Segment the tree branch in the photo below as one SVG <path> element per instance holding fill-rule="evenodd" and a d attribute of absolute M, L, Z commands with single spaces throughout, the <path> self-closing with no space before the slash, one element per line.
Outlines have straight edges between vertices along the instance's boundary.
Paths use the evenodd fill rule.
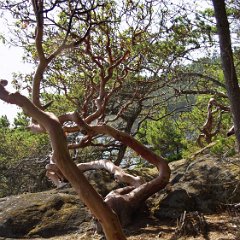
<path fill-rule="evenodd" d="M 77 164 L 78 168 L 82 171 L 84 172 L 89 170 L 98 169 L 104 169 L 113 174 L 114 174 L 115 179 L 119 182 L 123 182 L 135 187 L 137 187 L 141 185 L 145 182 L 142 178 L 138 176 L 136 177 L 126 173 L 119 167 L 115 165 L 114 164 L 114 163 L 109 160 L 100 160 L 96 161 Z"/>

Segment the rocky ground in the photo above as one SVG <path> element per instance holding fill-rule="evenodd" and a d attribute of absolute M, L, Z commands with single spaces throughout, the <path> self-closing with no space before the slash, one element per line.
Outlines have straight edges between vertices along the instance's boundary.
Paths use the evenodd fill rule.
<path fill-rule="evenodd" d="M 240 235 L 240 160 L 236 157 L 231 157 L 213 156 L 207 153 L 202 154 L 194 156 L 192 159 L 187 159 L 174 162 L 170 164 L 172 171 L 171 184 L 165 189 L 151 197 L 133 219 L 133 224 L 124 229 L 128 240 L 153 239 L 167 239 L 171 240 L 182 239 L 239 240 Z M 103 236 L 99 235 L 95 232 L 94 224 L 90 213 L 79 200 L 71 188 L 60 189 L 37 193 L 28 193 L 16 196 L 11 196 L 0 199 L 0 239 L 63 239 L 69 240 L 72 239 L 97 239 L 103 239 Z M 90 176 L 90 178 L 97 190 L 103 195 L 115 186 L 110 177 L 102 177 L 103 180 L 96 183 L 94 179 L 99 179 L 99 175 L 94 174 Z M 150 178 L 158 173 L 153 169 L 144 169 L 142 168 L 135 171 L 141 175 Z"/>

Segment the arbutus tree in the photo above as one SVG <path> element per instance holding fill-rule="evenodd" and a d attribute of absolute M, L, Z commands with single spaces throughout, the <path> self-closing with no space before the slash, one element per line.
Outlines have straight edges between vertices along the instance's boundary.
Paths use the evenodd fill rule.
<path fill-rule="evenodd" d="M 108 22 L 112 22 L 111 15 L 111 2 L 89 1 L 84 2 L 78 1 L 50 1 L 34 0 L 30 3 L 25 1 L 18 3 L 8 1 L 7 6 L 0 6 L 12 10 L 20 20 L 19 24 L 22 31 L 27 31 L 30 35 L 28 46 L 37 50 L 33 52 L 37 66 L 32 80 L 31 95 L 31 100 L 19 93 L 9 93 L 5 88 L 7 81 L 1 79 L 0 90 L 0 98 L 7 103 L 15 104 L 22 108 L 25 113 L 33 119 L 29 128 L 35 132 L 45 132 L 49 134 L 52 150 L 52 156 L 48 171 L 52 173 L 56 183 L 64 178 L 68 180 L 81 199 L 88 207 L 101 225 L 107 239 L 116 240 L 125 239 L 121 226 L 129 223 L 132 212 L 140 207 L 143 202 L 154 193 L 165 187 L 169 180 L 170 170 L 165 160 L 148 149 L 126 132 L 120 131 L 108 125 L 105 116 L 106 111 L 110 97 L 120 88 L 129 72 L 133 70 L 129 60 L 131 58 L 131 62 L 135 62 L 135 68 L 141 62 L 141 58 L 129 50 L 127 41 L 131 39 L 130 45 L 134 45 L 134 39 L 143 34 L 145 29 L 141 29 L 142 25 L 137 27 L 127 34 L 131 36 L 127 38 L 120 52 L 114 52 L 114 41 L 111 37 L 108 27 Z M 80 111 L 71 112 L 57 116 L 45 109 L 52 103 L 42 104 L 41 100 L 42 88 L 46 73 L 61 55 L 64 51 L 72 52 L 76 51 L 85 56 L 82 61 L 88 61 L 88 74 L 96 65 L 99 69 L 90 76 L 90 82 L 85 87 L 84 99 Z M 108 161 L 97 161 L 86 164 L 76 165 L 72 160 L 69 153 L 69 149 L 88 145 L 96 135 L 106 135 L 129 147 L 142 157 L 157 167 L 159 171 L 159 176 L 148 183 L 144 183 L 141 178 L 124 173 L 121 168 Z M 107 195 L 104 201 L 84 177 L 83 172 L 89 168 L 93 169 L 100 168 L 106 169 L 115 175 L 119 180 L 127 183 L 131 186 L 116 190 Z M 81 132 L 84 136 L 79 144 L 67 144 L 66 133 Z M 142 6 L 139 19 L 146 22 L 146 29 L 151 13 L 145 11 Z M 92 44 L 94 37 L 97 43 L 104 41 L 105 54 L 97 45 Z M 117 118 L 127 105 L 131 104 L 131 100 L 118 111 Z M 63 82 L 63 91 L 67 91 L 67 84 Z M 104 35 L 99 36 L 99 28 Z M 129 7 L 134 9 L 138 7 L 133 5 Z M 139 94 L 137 89 L 135 95 Z"/>
<path fill-rule="evenodd" d="M 164 158 L 157 155 L 134 138 L 133 129 L 134 124 L 138 125 L 159 110 L 159 102 L 163 103 L 175 96 L 176 92 L 170 85 L 175 83 L 176 78 L 167 78 L 170 69 L 177 73 L 179 62 L 188 52 L 199 48 L 197 32 L 192 28 L 186 17 L 171 17 L 165 3 L 157 5 L 158 1 L 128 1 L 116 4 L 112 1 L 53 1 L 34 0 L 30 1 L 9 1 L 0 5 L 2 9 L 10 11 L 17 20 L 16 44 L 21 44 L 25 47 L 27 60 L 31 60 L 36 66 L 36 70 L 29 80 L 22 83 L 23 87 L 29 90 L 31 100 L 18 93 L 9 93 L 5 88 L 7 82 L 2 79 L 0 87 L 0 98 L 4 101 L 20 106 L 26 114 L 32 118 L 32 122 L 29 128 L 34 132 L 45 132 L 49 134 L 52 147 L 52 155 L 51 162 L 47 167 L 48 174 L 57 186 L 66 179 L 71 183 L 81 199 L 88 207 L 100 223 L 107 238 L 113 240 L 126 239 L 120 226 L 128 224 L 131 220 L 131 214 L 139 208 L 146 199 L 166 186 L 170 177 L 170 169 Z M 138 155 L 150 163 L 156 166 L 159 171 L 158 177 L 146 183 L 139 177 L 128 174 L 108 160 L 97 160 L 93 162 L 74 164 L 68 151 L 84 148 L 89 146 L 103 146 L 119 150 L 115 164 L 120 164 L 127 147 L 131 148 Z M 115 178 L 130 185 L 111 192 L 104 199 L 96 192 L 83 175 L 83 171 L 103 168 L 114 174 Z M 76 143 L 68 143 L 66 136 L 76 133 L 82 138 Z M 154 9 L 158 9 L 159 18 L 154 17 Z M 108 140 L 107 144 L 103 143 L 103 135 Z M 70 109 L 76 110 L 72 112 L 65 112 Z M 136 124 L 136 119 L 143 118 Z M 66 105 L 61 109 L 61 104 Z M 139 126 L 135 126 L 136 132 Z"/>

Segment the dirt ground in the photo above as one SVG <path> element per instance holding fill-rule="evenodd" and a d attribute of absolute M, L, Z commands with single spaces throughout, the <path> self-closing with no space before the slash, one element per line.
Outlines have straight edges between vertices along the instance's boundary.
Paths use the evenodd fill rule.
<path fill-rule="evenodd" d="M 176 235 L 177 223 L 175 220 L 164 221 L 160 221 L 156 219 L 152 218 L 145 218 L 141 220 L 137 221 L 137 223 L 133 225 L 128 227 L 125 231 L 128 240 L 189 240 L 240 240 L 240 212 L 223 212 L 225 213 L 210 215 L 205 215 L 204 218 L 206 223 L 206 227 L 205 232 L 201 232 L 195 235 L 185 231 L 180 232 Z M 106 238 L 93 232 L 91 228 L 89 230 L 83 233 L 78 233 L 78 232 L 62 236 L 54 237 L 49 239 L 56 240 L 102 240 Z M 35 239 L 40 240 L 41 238 Z"/>

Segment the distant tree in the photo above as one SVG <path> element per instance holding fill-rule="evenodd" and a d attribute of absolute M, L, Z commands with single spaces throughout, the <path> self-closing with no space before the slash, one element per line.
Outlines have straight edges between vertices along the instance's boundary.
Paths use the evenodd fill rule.
<path fill-rule="evenodd" d="M 45 177 L 45 166 L 48 161 L 46 156 L 49 154 L 50 150 L 49 142 L 47 136 L 42 134 L 38 135 L 31 133 L 27 128 L 26 120 L 22 121 L 25 117 L 21 114 L 18 114 L 14 121 L 14 127 L 10 126 L 9 122 L 6 117 L 1 117 L 0 138 L 1 143 L 0 146 L 0 197 L 4 197 L 13 194 L 17 194 L 28 191 L 33 192 L 41 190 L 45 190 L 51 186 L 50 182 Z"/>
<path fill-rule="evenodd" d="M 9 128 L 10 127 L 10 123 L 6 115 L 2 116 L 0 118 L 0 128 Z"/>
<path fill-rule="evenodd" d="M 26 128 L 29 124 L 29 120 L 26 115 L 25 115 L 22 113 L 18 112 L 16 117 L 14 119 L 14 124 L 13 122 L 14 128 Z"/>
<path fill-rule="evenodd" d="M 137 135 L 143 143 L 149 146 L 155 153 L 159 154 L 165 158 L 169 161 L 181 159 L 182 155 L 182 151 L 183 151 L 185 147 L 181 140 L 185 138 L 185 135 L 180 129 L 177 122 L 172 116 L 168 115 L 166 111 L 161 111 L 161 115 L 160 113 L 159 116 L 156 116 L 156 119 L 152 121 L 148 120 L 142 124 Z"/>

